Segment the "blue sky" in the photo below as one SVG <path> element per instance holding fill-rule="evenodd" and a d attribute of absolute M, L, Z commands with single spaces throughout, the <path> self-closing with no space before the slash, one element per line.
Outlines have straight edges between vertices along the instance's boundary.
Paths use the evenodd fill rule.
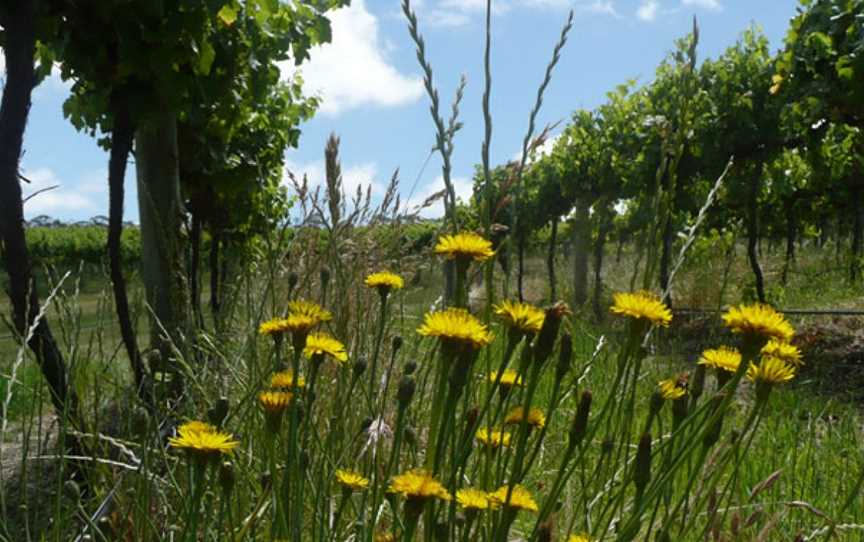
<path fill-rule="evenodd" d="M 603 102 L 606 92 L 627 79 L 649 82 L 657 65 L 671 49 L 675 39 L 689 32 L 695 14 L 701 27 L 700 58 L 717 56 L 751 24 L 759 24 L 775 49 L 780 47 L 790 18 L 794 16 L 797 0 L 494 0 L 492 68 L 493 162 L 500 163 L 518 155 L 538 85 L 569 8 L 576 12 L 574 28 L 546 94 L 539 125 L 567 119 L 574 109 L 595 107 Z M 347 188 L 370 184 L 379 195 L 395 169 L 400 168 L 401 193 L 416 203 L 443 187 L 437 154 L 422 168 L 435 139 L 419 69 L 398 0 L 354 0 L 351 7 L 333 13 L 334 43 L 313 50 L 311 62 L 302 69 L 309 91 L 319 94 L 324 102 L 317 116 L 303 126 L 299 149 L 287 152 L 287 165 L 298 177 L 306 173 L 313 185 L 323 181 L 323 146 L 330 132 L 342 139 L 343 174 Z M 88 135 L 79 133 L 62 117 L 62 105 L 69 88 L 54 75 L 36 89 L 25 141 L 24 172 L 32 181 L 24 193 L 48 186 L 60 186 L 26 203 L 26 217 L 47 214 L 71 221 L 107 213 L 107 156 Z M 462 107 L 464 128 L 457 134 L 453 173 L 458 194 L 468 195 L 473 165 L 479 161 L 483 129 L 481 110 L 484 0 L 413 0 L 446 114 L 460 76 L 465 73 L 468 83 Z M 128 176 L 126 218 L 138 220 L 133 165 Z M 441 215 L 440 203 L 424 214 Z"/>

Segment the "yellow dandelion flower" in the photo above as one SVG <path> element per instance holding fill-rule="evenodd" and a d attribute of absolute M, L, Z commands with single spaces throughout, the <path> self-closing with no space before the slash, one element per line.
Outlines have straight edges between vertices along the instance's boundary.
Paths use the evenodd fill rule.
<path fill-rule="evenodd" d="M 399 275 L 386 271 L 372 273 L 367 276 L 364 282 L 367 287 L 376 288 L 380 291 L 387 293 L 394 290 L 398 290 L 404 288 L 404 281 Z"/>
<path fill-rule="evenodd" d="M 672 319 L 672 313 L 660 299 L 660 298 L 651 292 L 644 291 L 634 292 L 635 293 L 621 292 L 613 294 L 613 306 L 609 309 L 612 313 L 632 318 L 638 320 L 644 320 L 657 325 L 668 326 Z"/>
<path fill-rule="evenodd" d="M 742 356 L 738 350 L 725 346 L 715 349 L 708 349 L 703 352 L 698 362 L 698 364 L 732 373 L 735 373 L 738 369 L 742 360 Z"/>
<path fill-rule="evenodd" d="M 212 457 L 216 455 L 229 453 L 238 446 L 239 442 L 235 440 L 231 434 L 219 431 L 212 426 L 203 422 L 188 422 L 177 428 L 177 436 L 169 438 L 169 445 L 174 448 L 183 449 L 202 457 Z"/>
<path fill-rule="evenodd" d="M 188 432 L 214 432 L 218 429 L 213 425 L 209 423 L 201 421 L 195 420 L 191 420 L 193 421 L 188 421 L 178 427 L 178 432 L 181 430 Z"/>
<path fill-rule="evenodd" d="M 539 510 L 538 505 L 529 491 L 521 485 L 515 485 L 510 493 L 510 498 L 506 499 L 509 491 L 508 485 L 504 485 L 494 492 L 489 495 L 490 500 L 495 504 L 514 509 L 536 512 Z"/>
<path fill-rule="evenodd" d="M 492 448 L 498 448 L 502 446 L 506 447 L 510 445 L 511 439 L 511 433 L 498 430 L 492 430 L 488 428 L 481 428 L 476 431 L 475 437 L 477 441 L 486 446 Z"/>
<path fill-rule="evenodd" d="M 466 310 L 457 308 L 450 308 L 440 311 L 427 313 L 424 318 L 424 323 L 417 331 L 420 335 L 436 337 L 443 341 L 455 345 L 466 345 L 478 349 L 491 343 L 493 337 L 488 328 Z"/>
<path fill-rule="evenodd" d="M 545 426 L 546 420 L 544 413 L 538 408 L 534 407 L 529 410 L 526 422 L 530 426 L 538 428 L 542 428 Z M 512 409 L 507 415 L 504 422 L 506 424 L 518 424 L 523 422 L 524 416 L 524 409 L 520 406 Z"/>
<path fill-rule="evenodd" d="M 747 335 L 756 335 L 768 338 L 774 338 L 788 343 L 794 334 L 794 329 L 784 316 L 769 305 L 756 303 L 751 305 L 740 305 L 729 309 L 723 316 L 724 325 L 729 328 L 735 333 L 739 333 Z"/>
<path fill-rule="evenodd" d="M 790 381 L 794 378 L 796 372 L 795 367 L 776 357 L 764 356 L 758 365 L 751 363 L 749 367 L 746 375 L 748 379 L 756 383 L 772 385 L 783 383 Z"/>
<path fill-rule="evenodd" d="M 435 254 L 442 255 L 449 259 L 459 259 L 468 260 L 472 259 L 479 262 L 484 261 L 494 255 L 491 242 L 476 233 L 470 232 L 464 232 L 454 235 L 445 235 L 440 237 L 434 249 Z"/>
<path fill-rule="evenodd" d="M 281 318 L 274 318 L 260 324 L 259 329 L 259 333 L 262 335 L 266 335 L 271 336 L 280 334 L 286 332 L 287 330 L 285 319 Z"/>
<path fill-rule="evenodd" d="M 423 470 L 415 469 L 399 475 L 394 476 L 388 489 L 388 493 L 398 494 L 407 499 L 424 500 L 431 498 L 436 498 L 441 500 L 450 501 L 452 497 L 443 485 L 438 481 L 429 473 Z"/>
<path fill-rule="evenodd" d="M 545 317 L 544 311 L 530 304 L 505 300 L 499 305 L 495 307 L 495 314 L 501 317 L 501 318 L 508 327 L 524 333 L 536 333 L 540 331 Z"/>
<path fill-rule="evenodd" d="M 318 323 L 325 322 L 332 320 L 332 313 L 316 303 L 300 299 L 293 300 L 288 303 L 288 311 L 289 315 L 304 315 L 310 317 Z"/>
<path fill-rule="evenodd" d="M 456 500 L 461 507 L 467 510 L 479 511 L 489 509 L 497 506 L 497 503 L 492 502 L 488 493 L 482 490 L 471 488 L 466 488 L 456 491 Z"/>
<path fill-rule="evenodd" d="M 766 344 L 761 351 L 762 356 L 769 356 L 778 358 L 792 365 L 797 367 L 803 364 L 800 351 L 797 347 L 789 343 L 775 339 L 771 339 Z"/>
<path fill-rule="evenodd" d="M 263 391 L 259 393 L 258 398 L 259 403 L 267 414 L 280 414 L 286 410 L 290 403 L 293 396 L 293 394 L 289 392 L 279 391 Z"/>
<path fill-rule="evenodd" d="M 499 385 L 506 388 L 511 388 L 514 386 L 523 386 L 523 380 L 514 369 L 506 369 L 501 373 Z M 494 384 L 498 379 L 499 372 L 492 371 L 487 375 L 488 382 Z"/>
<path fill-rule="evenodd" d="M 327 355 L 340 362 L 344 362 L 348 360 L 348 356 L 344 344 L 328 334 L 323 332 L 311 333 L 307 338 L 305 347 L 303 352 L 306 357 L 310 359 L 317 355 Z"/>
<path fill-rule="evenodd" d="M 673 378 L 669 379 L 663 380 L 658 383 L 659 391 L 664 400 L 676 400 L 685 396 L 687 391 L 685 387 L 678 378 Z"/>
<path fill-rule="evenodd" d="M 584 534 L 573 534 L 568 537 L 567 542 L 591 542 L 591 541 L 588 535 Z"/>
<path fill-rule="evenodd" d="M 295 381 L 293 373 L 290 369 L 285 371 L 277 372 L 271 376 L 270 387 L 278 389 L 284 389 L 301 388 L 305 387 L 305 379 L 301 374 Z"/>
<path fill-rule="evenodd" d="M 354 491 L 361 491 L 367 489 L 370 483 L 370 481 L 359 473 L 354 471 L 348 470 L 337 469 L 335 475 L 337 482 L 346 489 Z"/>
<path fill-rule="evenodd" d="M 281 326 L 282 332 L 297 333 L 307 333 L 321 322 L 310 315 L 300 314 L 289 314 L 286 318 L 281 319 Z"/>

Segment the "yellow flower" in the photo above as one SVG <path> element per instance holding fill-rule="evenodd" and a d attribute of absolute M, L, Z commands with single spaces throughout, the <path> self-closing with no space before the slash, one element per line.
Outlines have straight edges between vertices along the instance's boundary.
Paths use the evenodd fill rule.
<path fill-rule="evenodd" d="M 481 236 L 472 232 L 463 232 L 455 235 L 445 235 L 440 237 L 434 249 L 435 254 L 442 255 L 449 259 L 462 259 L 467 260 L 472 259 L 479 262 L 484 261 L 494 255 L 491 242 L 485 239 Z"/>
<path fill-rule="evenodd" d="M 569 536 L 567 542 L 591 542 L 590 538 L 585 534 L 575 534 Z"/>
<path fill-rule="evenodd" d="M 509 327 L 524 333 L 536 333 L 540 331 L 545 317 L 544 311 L 530 304 L 505 300 L 499 305 L 495 307 L 495 314 L 501 317 L 505 324 Z"/>
<path fill-rule="evenodd" d="M 288 302 L 288 309 L 289 317 L 292 315 L 302 315 L 307 316 L 316 321 L 316 325 L 322 322 L 326 322 L 332 320 L 332 313 L 316 303 L 300 299 L 299 299 Z"/>
<path fill-rule="evenodd" d="M 259 329 L 259 333 L 262 335 L 275 335 L 283 333 L 287 331 L 285 319 L 281 318 L 274 318 L 260 324 Z"/>
<path fill-rule="evenodd" d="M 487 327 L 465 309 L 450 308 L 440 311 L 427 313 L 424 318 L 424 323 L 417 331 L 420 335 L 435 337 L 452 344 L 466 345 L 478 349 L 492 342 L 492 336 Z"/>
<path fill-rule="evenodd" d="M 272 375 L 270 384 L 272 388 L 282 389 L 301 388 L 305 387 L 305 380 L 302 375 L 295 381 L 293 373 L 290 369 L 285 371 L 278 372 Z"/>
<path fill-rule="evenodd" d="M 498 448 L 502 446 L 506 447 L 510 445 L 511 437 L 510 433 L 498 430 L 491 430 L 488 428 L 479 428 L 475 435 L 476 440 L 486 446 L 493 448 Z"/>
<path fill-rule="evenodd" d="M 395 537 L 392 533 L 388 532 L 377 532 L 374 536 L 373 542 L 395 542 Z"/>
<path fill-rule="evenodd" d="M 510 388 L 514 386 L 523 386 L 523 380 L 514 369 L 505 369 L 501 375 L 499 385 L 506 388 Z M 494 384 L 498 379 L 498 373 L 493 371 L 488 374 L 488 382 Z"/>
<path fill-rule="evenodd" d="M 676 400 L 685 396 L 687 391 L 685 386 L 684 386 L 677 377 L 660 381 L 658 385 L 660 393 L 664 400 Z"/>
<path fill-rule="evenodd" d="M 492 502 L 488 493 L 482 490 L 471 488 L 457 490 L 456 499 L 459 505 L 464 509 L 477 511 L 490 509 L 498 505 Z"/>
<path fill-rule="evenodd" d="M 299 333 L 307 333 L 321 322 L 312 316 L 301 314 L 295 314 L 291 313 L 286 318 L 282 318 L 280 324 L 282 332 Z"/>
<path fill-rule="evenodd" d="M 216 455 L 229 453 L 240 444 L 235 440 L 231 434 L 219 431 L 212 426 L 203 422 L 193 421 L 181 425 L 177 430 L 177 436 L 169 438 L 169 445 L 174 448 L 183 449 L 201 457 L 211 457 Z"/>
<path fill-rule="evenodd" d="M 794 378 L 795 374 L 795 367 L 776 357 L 765 356 L 761 360 L 758 366 L 751 362 L 746 375 L 748 379 L 756 383 L 762 383 L 771 385 L 788 382 Z"/>
<path fill-rule="evenodd" d="M 660 299 L 653 292 L 642 291 L 634 293 L 620 292 L 613 294 L 613 305 L 610 309 L 612 313 L 629 317 L 638 320 L 646 320 L 651 323 L 663 326 L 668 326 L 672 319 L 672 313 Z"/>
<path fill-rule="evenodd" d="M 538 506 L 531 494 L 527 489 L 520 485 L 514 485 L 508 501 L 507 496 L 509 490 L 507 485 L 505 485 L 489 495 L 490 500 L 494 503 L 505 507 L 534 512 L 538 512 Z"/>
<path fill-rule="evenodd" d="M 736 372 L 742 360 L 742 356 L 736 349 L 724 346 L 716 349 L 706 349 L 702 354 L 698 364 L 732 373 Z"/>
<path fill-rule="evenodd" d="M 369 487 L 370 481 L 357 472 L 348 470 L 337 469 L 335 473 L 337 482 L 345 488 L 354 491 L 362 491 Z"/>
<path fill-rule="evenodd" d="M 303 352 L 306 357 L 310 359 L 317 355 L 327 355 L 340 362 L 344 362 L 348 360 L 348 355 L 343 344 L 339 341 L 326 333 L 318 332 L 309 335 L 306 340 L 306 345 Z"/>
<path fill-rule="evenodd" d="M 293 394 L 289 392 L 279 391 L 262 391 L 258 397 L 259 403 L 264 410 L 269 414 L 273 414 L 277 415 L 282 413 L 288 407 L 293 396 Z"/>
<path fill-rule="evenodd" d="M 393 290 L 398 290 L 403 288 L 404 282 L 400 276 L 390 272 L 384 271 L 370 274 L 366 278 L 364 282 L 367 287 L 376 288 L 380 291 L 387 293 Z"/>
<path fill-rule="evenodd" d="M 769 305 L 759 303 L 750 305 L 740 305 L 729 309 L 723 316 L 724 324 L 734 332 L 749 335 L 756 335 L 768 338 L 774 338 L 786 342 L 790 341 L 794 333 L 794 329 L 784 316 Z"/>
<path fill-rule="evenodd" d="M 544 413 L 538 408 L 534 407 L 529 410 L 527 418 L 527 424 L 533 427 L 540 428 L 544 428 L 546 420 Z M 524 410 L 522 406 L 516 407 L 509 412 L 505 418 L 505 424 L 517 424 L 522 423 L 524 416 Z"/>
<path fill-rule="evenodd" d="M 762 356 L 769 356 L 778 358 L 792 365 L 797 367 L 803 364 L 800 351 L 797 347 L 789 343 L 780 341 L 776 339 L 771 339 L 766 344 L 761 351 Z"/>
<path fill-rule="evenodd" d="M 398 494 L 407 499 L 425 500 L 431 498 L 436 498 L 447 501 L 453 498 L 441 483 L 434 479 L 432 475 L 425 471 L 417 469 L 398 475 L 394 476 L 388 489 L 388 493 Z"/>

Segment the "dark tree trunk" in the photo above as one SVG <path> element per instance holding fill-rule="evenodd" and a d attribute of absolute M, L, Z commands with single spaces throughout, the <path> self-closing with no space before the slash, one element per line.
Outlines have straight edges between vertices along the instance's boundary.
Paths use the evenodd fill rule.
<path fill-rule="evenodd" d="M 191 252 L 190 259 L 189 278 L 191 302 L 196 324 L 199 329 L 203 329 L 204 325 L 204 321 L 200 301 L 200 255 L 202 232 L 202 226 L 201 221 L 197 212 L 192 212 L 192 220 L 190 236 Z"/>
<path fill-rule="evenodd" d="M 524 274 L 524 259 L 526 236 L 521 232 L 518 233 L 517 262 L 518 266 L 517 273 L 517 291 L 519 302 L 524 302 L 523 282 Z"/>
<path fill-rule="evenodd" d="M 211 235 L 211 244 L 209 258 L 210 288 L 210 309 L 215 322 L 218 322 L 220 310 L 220 298 L 219 294 L 220 284 L 219 278 L 220 274 L 220 269 L 219 264 L 220 258 L 221 236 L 217 228 L 213 228 Z"/>
<path fill-rule="evenodd" d="M 550 292 L 550 301 L 555 302 L 557 295 L 557 280 L 555 270 L 555 255 L 557 248 L 558 218 L 556 217 L 551 222 L 551 227 L 547 258 L 547 267 Z"/>
<path fill-rule="evenodd" d="M 670 213 L 662 233 L 662 245 L 661 256 L 659 266 L 659 281 L 660 291 L 664 294 L 668 293 L 663 300 L 671 309 L 672 305 L 671 291 L 669 291 L 670 275 L 672 248 L 674 237 L 674 232 L 672 222 L 672 217 Z"/>
<path fill-rule="evenodd" d="M 864 188 L 860 184 L 856 184 L 852 191 L 852 212 L 853 216 L 852 227 L 852 234 L 850 266 L 850 279 L 853 284 L 857 283 L 860 278 L 861 273 L 862 245 L 864 241 L 864 202 L 862 202 L 862 195 L 864 195 Z M 855 182 L 858 183 L 858 178 Z"/>
<path fill-rule="evenodd" d="M 784 288 L 788 282 L 788 274 L 792 263 L 795 259 L 795 245 L 797 234 L 797 230 L 796 215 L 794 209 L 794 202 L 790 200 L 784 202 L 786 221 L 786 247 L 784 264 L 781 277 Z"/>
<path fill-rule="evenodd" d="M 590 249 L 590 227 L 589 206 L 586 200 L 580 198 L 576 204 L 575 215 L 573 225 L 573 256 L 574 260 L 573 271 L 574 309 L 581 307 L 586 303 L 588 296 L 587 290 L 588 272 L 588 261 Z"/>
<path fill-rule="evenodd" d="M 763 273 L 759 261 L 757 251 L 759 238 L 758 215 L 758 198 L 760 189 L 761 177 L 761 166 L 756 168 L 751 181 L 750 189 L 748 195 L 747 230 L 747 249 L 749 264 L 754 275 L 756 291 L 759 302 L 766 303 L 766 298 Z"/>
<path fill-rule="evenodd" d="M 142 256 L 142 277 L 151 311 L 151 338 L 153 350 L 158 351 L 163 369 L 172 373 L 176 379 L 173 392 L 181 392 L 180 372 L 175 361 L 177 348 L 182 356 L 186 350 L 186 341 L 189 336 L 188 295 L 185 276 L 181 234 L 185 211 L 180 194 L 176 115 L 168 111 L 156 115 L 147 125 L 138 128 L 135 139 Z"/>
<path fill-rule="evenodd" d="M 36 39 L 33 2 L 28 0 L 13 3 L 4 13 L 6 81 L 0 106 L 0 239 L 2 246 L 2 260 L 9 278 L 9 296 L 12 307 L 12 321 L 16 332 L 34 353 L 50 389 L 52 403 L 60 416 L 77 425 L 78 409 L 76 394 L 69 384 L 64 360 L 52 333 L 46 315 L 39 318 L 40 306 L 25 238 L 22 195 L 18 173 L 19 161 L 22 153 L 23 139 L 31 102 L 31 94 L 35 84 L 34 61 Z"/>
<path fill-rule="evenodd" d="M 149 391 L 146 387 L 146 374 L 138 346 L 130 314 L 126 283 L 122 270 L 121 241 L 123 227 L 125 179 L 127 164 L 134 137 L 134 131 L 127 102 L 124 96 L 115 95 L 112 99 L 113 128 L 111 135 L 111 148 L 109 160 L 109 217 L 107 243 L 107 250 L 116 310 L 122 340 L 128 356 L 139 396 L 149 404 Z"/>
<path fill-rule="evenodd" d="M 602 268 L 606 241 L 608 233 L 608 229 L 605 224 L 601 224 L 598 232 L 598 236 L 594 245 L 593 264 L 594 272 L 594 289 L 592 302 L 595 318 L 597 322 L 602 322 L 605 315 L 605 311 L 602 302 L 602 293 L 603 289 L 602 274 Z"/>

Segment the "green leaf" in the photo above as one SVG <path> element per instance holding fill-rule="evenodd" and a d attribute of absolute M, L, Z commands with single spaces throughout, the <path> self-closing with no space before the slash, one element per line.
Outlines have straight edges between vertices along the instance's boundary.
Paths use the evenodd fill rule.
<path fill-rule="evenodd" d="M 199 56 L 198 73 L 202 75 L 208 75 L 215 59 L 215 50 L 209 41 L 205 40 L 202 44 L 200 49 Z"/>
<path fill-rule="evenodd" d="M 232 26 L 236 20 L 238 15 L 236 10 L 228 4 L 226 4 L 221 8 L 217 14 L 218 18 L 228 27 Z"/>

